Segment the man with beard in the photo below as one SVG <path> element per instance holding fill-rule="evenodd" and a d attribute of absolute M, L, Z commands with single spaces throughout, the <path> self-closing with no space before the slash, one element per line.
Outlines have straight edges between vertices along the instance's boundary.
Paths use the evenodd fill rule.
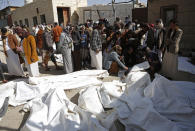
<path fill-rule="evenodd" d="M 18 53 L 19 54 L 18 48 L 19 50 L 17 38 L 15 36 L 8 32 L 9 31 L 5 28 L 3 28 L 2 30 L 1 28 L 2 36 L 3 46 L 5 57 L 6 55 L 6 60 L 8 68 L 8 72 L 10 75 L 17 76 L 25 76 L 25 75 L 20 62 L 20 61 Z"/>
<path fill-rule="evenodd" d="M 23 30 L 23 29 L 19 29 L 17 33 L 18 35 L 21 39 L 21 47 L 24 53 L 25 59 L 25 64 L 29 73 L 30 78 L 31 77 L 35 77 L 39 76 L 38 59 L 38 57 L 36 49 L 36 44 L 35 39 L 30 33 Z"/>

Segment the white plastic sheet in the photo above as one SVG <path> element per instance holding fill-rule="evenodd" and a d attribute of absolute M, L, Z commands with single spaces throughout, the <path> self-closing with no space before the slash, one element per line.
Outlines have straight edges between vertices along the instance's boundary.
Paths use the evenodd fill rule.
<path fill-rule="evenodd" d="M 151 100 L 148 98 L 143 97 L 145 96 L 141 96 L 141 93 L 136 90 L 130 90 L 132 91 L 126 93 L 125 91 L 118 88 L 112 83 L 104 83 L 102 88 L 100 91 L 101 98 L 109 98 L 110 103 L 103 103 L 103 105 L 113 105 L 109 107 L 113 107 L 116 110 L 118 115 L 118 119 L 125 125 L 127 131 L 131 129 L 132 130 L 136 130 L 159 131 L 163 131 L 168 130 L 177 131 L 179 130 L 175 123 L 174 123 L 170 121 L 165 117 L 161 115 L 153 108 L 153 104 Z M 137 82 L 141 83 L 142 82 L 144 83 L 140 84 L 139 85 L 134 87 L 145 89 L 147 85 L 150 84 L 150 79 L 147 78 L 149 77 L 144 77 L 146 74 L 146 72 L 144 76 L 141 71 L 140 73 L 142 74 L 141 77 L 137 76 L 137 72 L 132 73 L 131 71 L 131 76 L 129 80 L 128 79 L 129 83 L 133 83 Z M 137 78 L 135 82 L 134 79 L 130 79 L 133 77 L 138 77 L 138 80 Z M 144 78 L 147 81 L 145 81 L 141 78 Z M 139 79 L 142 79 L 142 81 L 139 81 Z M 131 84 L 129 88 L 131 88 L 132 84 Z M 147 84 L 142 84 L 145 83 L 146 82 Z M 102 96 L 105 95 L 107 96 Z"/>
<path fill-rule="evenodd" d="M 104 112 L 104 110 L 99 98 L 97 90 L 97 87 L 92 87 L 85 89 L 81 90 L 79 94 L 80 94 L 78 101 L 78 106 L 79 106 L 84 109 L 89 110 L 87 111 L 91 112 L 95 114 L 99 114 L 103 112 Z"/>
<path fill-rule="evenodd" d="M 108 76 L 108 72 L 104 70 L 93 70 L 89 71 L 85 70 L 83 71 L 75 72 L 70 74 L 57 76 L 38 77 L 35 77 L 29 78 L 29 83 L 35 85 L 41 86 L 40 90 L 42 88 L 52 87 L 53 88 L 60 88 L 65 90 L 72 89 L 80 88 L 85 87 L 93 86 L 97 85 L 101 85 L 102 83 L 101 81 L 96 78 L 101 77 L 106 77 Z"/>
<path fill-rule="evenodd" d="M 182 91 L 178 89 L 174 83 L 163 77 L 159 75 L 157 75 L 155 79 L 145 90 L 145 96 L 146 96 L 150 97 L 153 103 L 155 109 L 162 115 L 168 118 L 168 119 L 179 123 L 180 126 L 185 129 L 187 128 L 193 130 L 191 129 L 195 129 L 195 109 L 193 108 L 192 107 L 192 103 L 190 102 L 188 97 L 181 92 Z"/>
<path fill-rule="evenodd" d="M 81 109 L 69 101 L 65 94 L 64 95 L 63 90 L 51 89 L 42 99 L 34 101 L 32 104 L 31 110 L 31 114 L 25 125 L 22 130 L 23 131 L 65 131 L 63 130 L 70 131 L 109 131 L 103 127 L 99 122 L 94 115 Z"/>
<path fill-rule="evenodd" d="M 85 70 L 83 71 L 77 72 L 66 75 L 55 76 L 39 77 L 33 78 L 29 78 L 29 84 L 28 84 L 24 82 L 18 82 L 12 81 L 3 85 L 0 86 L 0 109 L 3 103 L 3 102 L 6 97 L 10 97 L 9 104 L 13 105 L 11 106 L 16 106 L 24 104 L 28 101 L 38 97 L 40 97 L 46 93 L 51 89 L 59 88 L 63 89 L 67 89 L 84 88 L 95 85 L 101 85 L 102 83 L 101 81 L 96 78 L 105 76 L 104 77 L 108 76 L 108 72 L 104 70 Z"/>
<path fill-rule="evenodd" d="M 6 97 L 9 97 L 14 95 L 14 89 L 16 85 L 16 83 L 14 82 L 10 82 L 8 83 L 7 83 L 3 85 L 0 86 L 0 108 L 1 108 Z"/>
<path fill-rule="evenodd" d="M 181 71 L 187 72 L 193 74 L 195 74 L 195 65 L 194 65 L 188 61 L 191 60 L 187 57 L 178 57 L 178 70 Z"/>
<path fill-rule="evenodd" d="M 131 72 L 135 72 L 144 70 L 150 68 L 150 66 L 148 62 L 149 61 L 145 61 L 145 62 L 138 64 L 134 66 L 133 67 L 131 70 Z"/>
<path fill-rule="evenodd" d="M 145 87 L 151 83 L 150 76 L 147 72 L 130 72 L 127 77 L 126 79 L 127 87 L 126 92 L 128 93 L 132 91 L 138 91 L 143 97 Z"/>
<path fill-rule="evenodd" d="M 23 131 L 59 131 L 63 130 L 70 131 L 106 131 L 110 130 L 115 131 L 117 130 L 113 122 L 117 119 L 126 126 L 126 131 L 170 131 L 194 131 L 195 128 L 193 123 L 195 119 L 194 112 L 194 102 L 193 104 L 194 97 L 193 93 L 195 85 L 194 83 L 179 82 L 173 82 L 168 80 L 161 76 L 156 76 L 155 80 L 152 83 L 149 76 L 146 72 L 141 72 L 137 70 L 137 71 L 129 73 L 126 79 L 127 85 L 116 81 L 112 82 L 102 82 L 97 79 L 97 77 L 107 76 L 107 71 L 86 71 L 76 72 L 68 75 L 45 77 L 39 79 L 33 78 L 29 79 L 29 84 L 22 82 L 10 82 L 4 85 L 0 86 L 0 99 L 4 99 L 6 97 L 10 97 L 10 104 L 17 105 L 28 102 L 24 107 L 25 112 L 26 111 L 30 110 L 31 114 L 22 130 Z M 72 103 L 66 96 L 63 89 L 68 89 L 83 88 L 83 87 L 87 88 L 81 92 L 79 106 Z M 114 108 L 109 112 L 105 112 L 104 108 Z M 92 79 L 95 81 L 95 83 L 91 83 Z M 191 85 L 186 88 L 183 87 L 188 85 Z M 181 93 L 184 91 L 185 89 L 185 93 Z"/>
<path fill-rule="evenodd" d="M 181 92 L 187 97 L 188 97 L 189 102 L 191 105 L 191 107 L 195 109 L 195 83 L 191 82 L 181 81 L 173 81 L 173 85 L 174 83 L 177 89 L 178 88 L 180 91 Z"/>

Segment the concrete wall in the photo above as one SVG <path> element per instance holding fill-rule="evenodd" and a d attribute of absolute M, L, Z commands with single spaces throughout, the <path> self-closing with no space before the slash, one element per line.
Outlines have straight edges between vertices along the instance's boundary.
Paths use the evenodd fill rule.
<path fill-rule="evenodd" d="M 54 21 L 52 6 L 52 0 L 35 0 L 37 1 L 26 5 L 22 7 L 17 9 L 18 10 L 13 11 L 12 16 L 12 18 L 13 22 L 17 21 L 19 25 L 19 20 L 22 20 L 24 25 L 25 23 L 25 21 L 23 21 L 27 18 L 28 19 L 30 28 L 32 28 L 34 24 L 33 23 L 33 17 L 36 16 L 37 16 L 38 24 L 41 24 L 41 20 L 40 15 L 46 14 L 45 15 L 47 24 L 52 24 Z M 37 13 L 37 12 L 37 7 L 39 11 L 39 13 Z"/>
<path fill-rule="evenodd" d="M 143 8 L 136 8 L 132 10 L 132 18 L 133 20 L 137 19 L 139 23 L 140 22 L 144 22 L 147 23 L 148 21 L 148 11 L 147 7 Z"/>
<path fill-rule="evenodd" d="M 110 5 L 95 5 L 93 6 L 78 8 L 79 18 L 79 23 L 85 23 L 87 19 L 91 19 L 95 21 L 96 21 L 100 18 L 99 17 L 97 10 L 99 10 L 101 18 L 106 18 L 112 23 L 113 23 L 115 19 L 112 6 Z M 132 13 L 133 5 L 131 4 L 116 4 L 115 7 L 116 12 L 116 16 L 122 18 L 120 19 L 125 20 L 125 16 L 126 18 L 129 15 L 132 19 Z"/>
<path fill-rule="evenodd" d="M 183 50 L 188 50 L 195 49 L 195 0 L 148 0 L 148 19 L 149 23 L 154 23 L 156 19 L 160 18 L 161 17 L 160 12 L 160 8 L 163 6 L 177 5 L 177 17 L 180 26 L 184 32 L 180 47 Z"/>
<path fill-rule="evenodd" d="M 2 28 L 8 25 L 7 20 L 5 19 L 0 19 L 0 28 Z"/>
<path fill-rule="evenodd" d="M 31 29 L 33 26 L 33 17 L 36 16 L 37 16 L 38 22 L 38 24 L 41 24 L 41 20 L 40 15 L 46 14 L 45 15 L 47 24 L 53 24 L 54 22 L 58 22 L 57 6 L 58 7 L 69 7 L 70 9 L 70 22 L 74 22 L 74 18 L 73 13 L 75 16 L 76 9 L 79 7 L 87 6 L 87 0 L 34 0 L 34 2 L 32 3 L 27 4 L 24 6 L 20 8 L 13 12 L 12 17 L 14 23 L 16 20 L 19 25 L 19 20 L 22 20 L 24 25 L 25 22 L 24 19 L 28 18 L 29 24 Z M 39 12 L 38 14 L 36 8 L 38 8 Z"/>
<path fill-rule="evenodd" d="M 54 20 L 56 22 L 58 22 L 57 7 L 69 7 L 70 9 L 70 22 L 74 24 L 77 23 L 75 19 L 74 21 L 75 15 L 77 15 L 77 11 L 76 11 L 78 7 L 86 7 L 87 5 L 87 0 L 53 0 L 52 4 L 53 3 Z"/>

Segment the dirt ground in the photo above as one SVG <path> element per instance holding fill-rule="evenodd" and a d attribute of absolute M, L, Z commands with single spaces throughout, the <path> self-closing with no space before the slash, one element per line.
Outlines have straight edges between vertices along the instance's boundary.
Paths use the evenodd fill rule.
<path fill-rule="evenodd" d="M 17 131 L 21 129 L 25 123 L 26 120 L 28 119 L 29 113 L 25 113 L 22 111 L 23 105 L 16 107 L 9 106 L 6 114 L 2 119 L 0 122 L 0 131 Z M 60 75 L 64 74 L 62 70 L 60 71 L 55 70 L 55 67 L 52 62 L 49 62 L 49 66 L 51 69 L 51 71 L 45 71 L 42 67 L 38 68 L 40 69 L 40 75 L 41 77 L 44 76 L 56 75 Z M 67 96 L 73 103 L 77 104 L 78 103 L 77 101 L 79 96 L 78 92 L 79 94 L 80 89 L 77 89 L 73 90 L 66 90 L 65 92 Z M 6 63 L 5 57 L 3 51 L 2 45 L 0 43 L 0 60 L 4 63 Z M 109 77 L 109 78 L 102 80 L 107 82 L 120 78 L 114 77 Z M 13 78 L 8 75 L 6 75 L 6 77 L 9 81 L 19 79 L 17 78 Z M 18 80 L 26 81 L 28 79 L 23 78 L 21 79 Z M 62 64 L 58 63 L 61 67 L 62 67 Z"/>

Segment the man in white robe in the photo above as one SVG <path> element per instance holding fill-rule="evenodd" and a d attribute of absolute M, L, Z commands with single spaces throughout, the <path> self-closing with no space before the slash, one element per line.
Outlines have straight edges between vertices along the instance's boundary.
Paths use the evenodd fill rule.
<path fill-rule="evenodd" d="M 4 28 L 1 30 L 2 34 L 2 39 L 3 43 L 4 53 L 6 57 L 6 60 L 8 69 L 8 73 L 11 75 L 16 76 L 20 76 L 24 77 L 25 75 L 20 62 L 18 48 L 18 43 L 17 39 L 14 34 L 9 33 L 7 29 L 5 28 Z"/>
<path fill-rule="evenodd" d="M 101 33 L 104 27 L 104 25 L 101 21 L 98 25 L 98 29 L 93 30 L 92 35 L 91 46 L 90 50 L 91 60 L 91 66 L 94 67 L 99 70 L 102 70 L 102 62 L 103 64 L 102 57 L 102 38 Z"/>

